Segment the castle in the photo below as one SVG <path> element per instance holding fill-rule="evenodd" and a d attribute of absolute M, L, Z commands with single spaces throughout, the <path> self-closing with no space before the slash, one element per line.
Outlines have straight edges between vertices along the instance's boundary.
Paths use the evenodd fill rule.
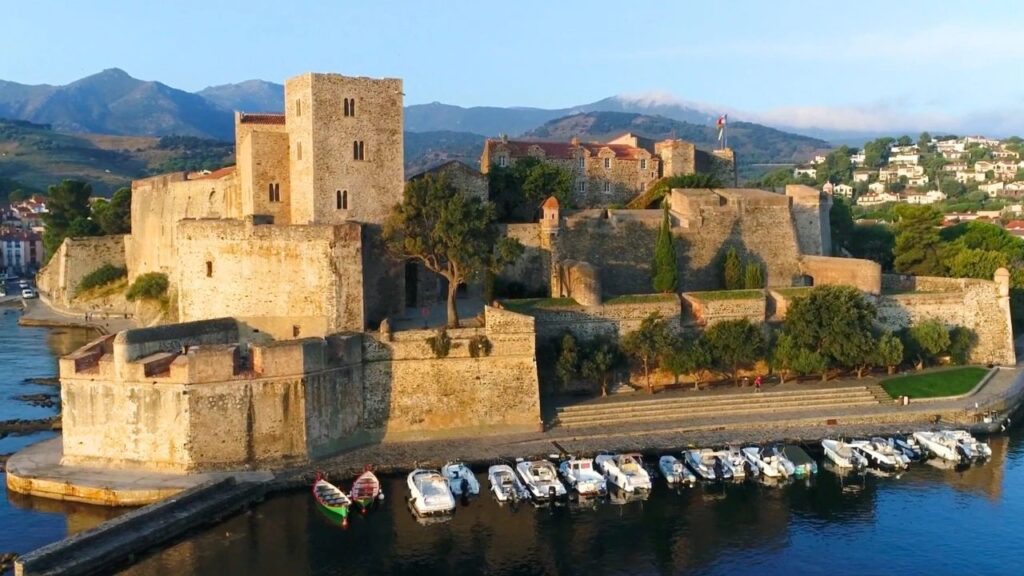
<path fill-rule="evenodd" d="M 673 189 L 669 198 L 671 231 L 679 244 L 680 294 L 648 300 L 614 297 L 650 293 L 650 265 L 662 210 L 581 209 L 564 212 L 553 197 L 545 202 L 538 222 L 503 225 L 504 233 L 525 245 L 523 256 L 497 276 L 504 283 L 522 282 L 527 290 L 576 302 L 559 309 L 520 311 L 498 305 L 483 306 L 481 326 L 449 330 L 450 349 L 442 356 L 431 343 L 434 330 L 391 330 L 385 320 L 411 304 L 424 305 L 441 294 L 431 273 L 388 257 L 381 242 L 381 224 L 403 193 L 402 82 L 307 73 L 286 81 L 284 114 L 235 114 L 237 165 L 210 173 L 162 175 L 133 183 L 131 235 L 68 239 L 39 276 L 40 291 L 54 304 L 68 304 L 81 277 L 105 263 L 126 267 L 130 281 L 153 271 L 170 279 L 169 312 L 181 322 L 106 335 L 61 360 L 64 462 L 69 464 L 188 471 L 306 462 L 364 442 L 441 434 L 465 436 L 535 430 L 541 421 L 537 343 L 569 329 L 584 338 L 595 333 L 625 334 L 653 311 L 683 328 L 741 316 L 762 323 L 784 319 L 789 286 L 848 283 L 877 299 L 890 329 L 936 315 L 978 331 L 977 361 L 1013 362 L 1006 277 L 995 281 L 919 280 L 929 294 L 882 295 L 883 287 L 907 281 L 884 277 L 875 262 L 831 257 L 828 195 L 804 186 L 791 186 L 782 194 L 750 189 Z M 605 172 L 625 194 L 639 193 L 656 177 L 697 169 L 697 150 L 678 141 L 656 142 L 652 153 L 639 138 L 628 134 L 622 141 L 599 145 L 488 142 L 483 159 L 508 165 L 523 154 L 576 162 L 581 183 Z M 768 289 L 736 299 L 712 301 L 700 292 L 719 289 L 719 262 L 730 247 L 764 269 Z M 480 175 L 450 163 L 437 169 L 472 184 L 474 194 L 486 194 Z"/>

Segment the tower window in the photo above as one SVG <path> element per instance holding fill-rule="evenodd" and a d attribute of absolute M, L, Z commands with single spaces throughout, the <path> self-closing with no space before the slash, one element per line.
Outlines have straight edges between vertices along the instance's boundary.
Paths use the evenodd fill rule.
<path fill-rule="evenodd" d="M 348 194 L 347 190 L 336 190 L 336 208 L 339 210 L 348 210 Z"/>
<path fill-rule="evenodd" d="M 364 160 L 364 141 L 353 141 L 353 159 L 359 161 Z"/>
<path fill-rule="evenodd" d="M 646 170 L 647 166 L 647 159 L 641 157 L 640 162 L 640 170 Z"/>
<path fill-rule="evenodd" d="M 585 156 L 581 155 L 578 158 L 578 166 L 580 170 L 584 170 L 585 168 L 585 163 L 586 159 Z"/>
<path fill-rule="evenodd" d="M 355 117 L 355 98 L 345 98 L 343 106 L 344 108 L 344 117 Z"/>
<path fill-rule="evenodd" d="M 606 181 L 603 184 L 603 190 L 606 194 L 607 193 L 611 191 L 611 186 L 610 182 Z"/>
<path fill-rule="evenodd" d="M 296 99 L 295 102 L 295 112 L 296 116 L 301 116 L 302 114 L 301 99 Z"/>
<path fill-rule="evenodd" d="M 606 169 L 610 169 L 611 165 L 611 159 L 609 158 L 604 158 L 604 168 Z"/>
<path fill-rule="evenodd" d="M 508 166 L 508 157 L 505 155 L 502 155 L 498 156 L 498 166 L 503 168 Z"/>
<path fill-rule="evenodd" d="M 586 182 L 585 180 L 582 180 L 578 181 L 577 186 L 578 191 L 582 193 L 587 191 L 586 190 Z"/>
<path fill-rule="evenodd" d="M 301 326 L 299 325 L 294 325 L 292 326 L 293 338 L 298 338 L 301 334 Z"/>
<path fill-rule="evenodd" d="M 296 150 L 297 160 L 302 160 L 302 148 L 301 141 L 298 141 L 296 145 Z"/>
<path fill-rule="evenodd" d="M 268 183 L 269 195 L 269 201 L 272 203 L 281 202 L 280 193 L 280 187 L 279 183 Z"/>
<path fill-rule="evenodd" d="M 212 261 L 206 261 L 205 263 L 206 273 L 206 277 L 212 277 L 213 268 L 213 264 Z"/>

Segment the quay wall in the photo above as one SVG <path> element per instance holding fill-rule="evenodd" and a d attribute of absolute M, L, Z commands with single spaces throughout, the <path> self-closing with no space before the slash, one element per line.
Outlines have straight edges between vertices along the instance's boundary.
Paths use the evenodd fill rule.
<path fill-rule="evenodd" d="M 126 235 L 112 235 L 95 237 L 66 238 L 47 264 L 37 275 L 36 283 L 40 292 L 47 295 L 59 307 L 68 308 L 83 277 L 104 265 L 109 265 L 122 268 L 126 267 Z"/>

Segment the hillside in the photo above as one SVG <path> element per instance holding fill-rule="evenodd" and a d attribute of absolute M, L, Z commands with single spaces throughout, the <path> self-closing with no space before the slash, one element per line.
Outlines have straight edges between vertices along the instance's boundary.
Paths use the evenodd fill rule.
<path fill-rule="evenodd" d="M 219 85 L 206 88 L 196 93 L 222 109 L 228 111 L 267 112 L 278 112 L 284 109 L 284 85 L 258 80 L 250 80 L 239 83 Z"/>
<path fill-rule="evenodd" d="M 194 170 L 219 167 L 233 162 L 233 146 L 228 143 L 191 137 L 169 137 L 165 138 L 87 134 L 66 134 L 55 131 L 50 126 L 0 119 L 0 183 L 9 188 L 19 187 L 31 190 L 46 190 L 49 186 L 67 178 L 81 179 L 90 182 L 97 194 L 108 195 L 118 188 L 129 184 L 132 179 L 175 170 Z"/>
<path fill-rule="evenodd" d="M 407 175 L 416 173 L 450 160 L 458 160 L 474 168 L 478 167 L 483 148 L 484 137 L 479 135 L 465 132 L 441 131 L 434 132 L 408 132 L 404 133 L 405 171 Z"/>
<path fill-rule="evenodd" d="M 590 140 L 601 140 L 629 131 L 654 139 L 679 138 L 693 142 L 700 148 L 711 149 L 718 145 L 716 127 L 678 121 L 663 117 L 619 112 L 591 112 L 556 119 L 524 134 L 526 138 L 558 140 L 568 140 L 574 136 Z M 775 163 L 792 163 L 806 160 L 818 152 L 830 148 L 826 141 L 784 132 L 761 125 L 744 122 L 730 122 L 728 129 L 729 145 L 736 151 L 741 170 L 754 164 Z"/>

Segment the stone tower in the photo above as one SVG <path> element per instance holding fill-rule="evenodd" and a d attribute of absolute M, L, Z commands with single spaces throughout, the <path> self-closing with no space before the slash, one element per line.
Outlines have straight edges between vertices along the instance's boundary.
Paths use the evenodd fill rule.
<path fill-rule="evenodd" d="M 785 189 L 786 196 L 790 199 L 791 207 L 791 213 L 797 236 L 800 252 L 807 255 L 831 255 L 831 239 L 829 219 L 832 202 L 831 196 L 811 187 L 803 185 L 787 185 Z"/>
<path fill-rule="evenodd" d="M 382 224 L 392 206 L 401 201 L 404 183 L 403 152 L 403 101 L 402 82 L 398 79 L 375 79 L 328 74 L 307 73 L 287 80 L 285 86 L 285 114 L 289 138 L 291 217 L 292 224 L 339 224 L 351 221 L 374 225 Z"/>

